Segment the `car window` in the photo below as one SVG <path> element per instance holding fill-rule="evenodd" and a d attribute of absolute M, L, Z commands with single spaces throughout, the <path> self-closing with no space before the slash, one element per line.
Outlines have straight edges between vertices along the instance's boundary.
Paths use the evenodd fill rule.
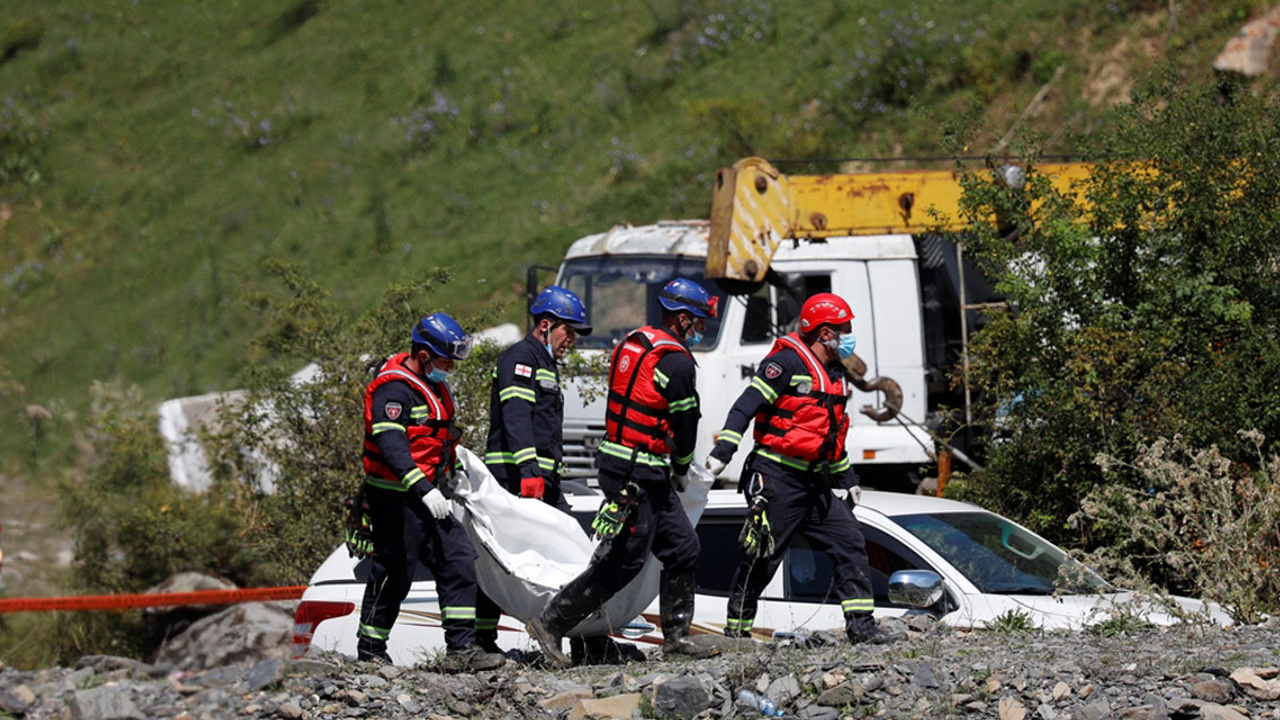
<path fill-rule="evenodd" d="M 704 515 L 696 528 L 701 546 L 701 553 L 696 573 L 697 593 L 727 597 L 739 557 L 738 537 L 744 517 L 741 511 L 734 514 Z"/>
<path fill-rule="evenodd" d="M 1107 586 L 1101 578 L 1071 558 L 1060 548 L 995 514 L 978 512 L 899 516 L 894 518 L 901 526 L 931 547 L 983 592 L 1013 594 L 1051 594 L 1055 592 L 1091 592 L 1103 589 Z"/>
<path fill-rule="evenodd" d="M 839 604 L 840 600 L 835 591 L 832 564 L 826 553 L 814 549 L 804 536 L 797 535 L 790 546 L 783 566 L 785 597 L 792 601 Z M 899 542 L 876 528 L 863 525 L 862 530 L 866 543 L 873 595 L 877 607 L 907 607 L 890 603 L 888 596 L 888 577 L 895 571 L 913 569 L 936 570 Z"/>

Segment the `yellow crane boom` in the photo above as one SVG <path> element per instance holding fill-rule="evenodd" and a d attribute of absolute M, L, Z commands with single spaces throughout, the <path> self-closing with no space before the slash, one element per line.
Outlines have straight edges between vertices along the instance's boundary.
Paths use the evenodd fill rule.
<path fill-rule="evenodd" d="M 717 171 L 713 197 L 707 266 L 707 278 L 761 282 L 781 241 L 802 239 L 817 240 L 844 236 L 921 233 L 929 229 L 960 230 L 959 203 L 962 190 L 956 171 L 910 171 L 817 175 L 785 175 L 763 159 L 751 156 Z M 1083 163 L 1036 165 L 1037 172 L 1047 176 L 1056 189 L 1066 192 L 1072 184 L 1089 176 L 1091 165 Z M 941 223 L 927 211 L 933 207 L 947 219 Z"/>

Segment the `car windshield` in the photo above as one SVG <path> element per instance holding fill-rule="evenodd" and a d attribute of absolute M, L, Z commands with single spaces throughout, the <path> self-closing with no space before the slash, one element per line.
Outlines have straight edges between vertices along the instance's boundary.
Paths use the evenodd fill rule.
<path fill-rule="evenodd" d="M 964 512 L 897 516 L 895 521 L 938 553 L 984 593 L 1001 594 L 1067 594 L 1101 592 L 1108 589 L 1107 583 L 1091 570 L 1071 558 L 1060 548 L 997 515 L 983 512 Z"/>
<path fill-rule="evenodd" d="M 586 307 L 589 322 L 594 328 L 592 334 L 578 339 L 577 346 L 581 348 L 611 348 L 634 329 L 661 322 L 657 294 L 667 282 L 677 277 L 689 278 L 701 284 L 710 292 L 719 296 L 721 309 L 725 307 L 726 294 L 712 281 L 704 280 L 704 259 L 693 257 L 658 257 L 609 255 L 568 260 L 564 264 L 559 283 L 582 298 Z M 692 349 L 709 349 L 717 343 L 721 322 L 716 318 L 709 318 L 703 340 Z"/>

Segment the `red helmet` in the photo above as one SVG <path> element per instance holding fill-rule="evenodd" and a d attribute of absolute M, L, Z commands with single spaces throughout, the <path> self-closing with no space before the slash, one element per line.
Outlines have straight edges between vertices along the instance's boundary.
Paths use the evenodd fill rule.
<path fill-rule="evenodd" d="M 801 332 L 807 332 L 813 330 L 824 324 L 839 326 L 851 321 L 854 315 L 848 303 L 840 297 L 831 293 L 819 293 L 807 299 L 803 305 L 801 311 L 799 325 Z"/>

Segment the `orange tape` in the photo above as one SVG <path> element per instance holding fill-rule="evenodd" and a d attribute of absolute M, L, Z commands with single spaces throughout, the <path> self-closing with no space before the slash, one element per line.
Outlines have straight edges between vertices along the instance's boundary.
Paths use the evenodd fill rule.
<path fill-rule="evenodd" d="M 0 613 L 13 612 L 82 611 L 118 610 L 151 607 L 199 605 L 219 605 L 255 601 L 299 599 L 307 586 L 284 586 L 233 590 L 217 590 L 173 593 L 99 595 L 44 598 L 18 598 L 0 599 Z"/>

